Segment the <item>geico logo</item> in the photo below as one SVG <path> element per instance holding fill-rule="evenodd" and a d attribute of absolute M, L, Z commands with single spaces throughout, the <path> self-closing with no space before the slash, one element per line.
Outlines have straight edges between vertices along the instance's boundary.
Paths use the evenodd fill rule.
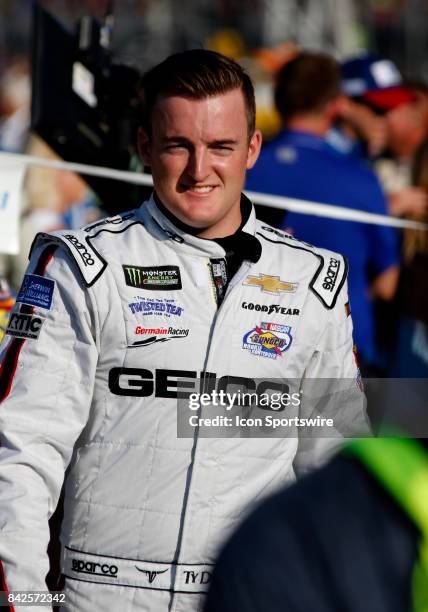
<path fill-rule="evenodd" d="M 102 564 L 94 562 L 85 561 L 76 559 L 72 559 L 72 570 L 76 572 L 83 573 L 87 573 L 99 575 L 105 575 L 116 576 L 118 572 L 118 567 L 115 565 Z"/>
<path fill-rule="evenodd" d="M 117 367 L 110 369 L 108 382 L 110 391 L 116 395 L 125 396 L 148 397 L 154 394 L 155 397 L 170 398 L 186 397 L 195 390 L 199 392 L 200 386 L 205 394 L 214 391 L 227 393 L 229 387 L 232 393 L 238 388 L 243 391 L 263 395 L 271 391 L 283 393 L 289 393 L 289 386 L 284 383 L 280 383 L 270 380 L 266 380 L 257 382 L 253 379 L 244 377 L 227 375 L 217 379 L 217 374 L 210 372 L 201 372 L 191 371 L 156 369 L 154 373 L 147 369 Z M 268 405 L 264 409 L 271 410 Z M 285 408 L 281 407 L 279 411 Z"/>
<path fill-rule="evenodd" d="M 75 236 L 71 235 L 65 235 L 64 237 L 70 242 L 72 243 L 79 253 L 85 265 L 94 265 L 95 261 L 94 260 L 87 249 Z"/>
<path fill-rule="evenodd" d="M 44 320 L 36 316 L 18 313 L 13 313 L 11 316 L 8 328 L 9 330 L 30 332 L 37 333 L 40 329 Z"/>
<path fill-rule="evenodd" d="M 325 277 L 323 283 L 323 288 L 327 290 L 332 291 L 333 287 L 334 287 L 337 276 L 339 265 L 339 260 L 332 258 L 330 258 L 330 263 Z"/>

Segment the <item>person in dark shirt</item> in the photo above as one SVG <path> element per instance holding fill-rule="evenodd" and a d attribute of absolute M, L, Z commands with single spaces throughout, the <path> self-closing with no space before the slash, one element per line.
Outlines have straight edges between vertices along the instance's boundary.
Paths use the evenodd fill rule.
<path fill-rule="evenodd" d="M 325 135 L 339 114 L 345 101 L 340 89 L 340 70 L 334 59 L 322 54 L 303 52 L 283 67 L 278 76 L 275 93 L 276 106 L 282 117 L 284 128 L 277 138 L 264 148 L 255 167 L 247 174 L 246 189 L 255 192 L 261 192 L 356 209 L 370 213 L 387 214 L 386 200 L 378 180 L 371 169 L 351 157 L 342 155 L 326 142 Z M 373 308 L 374 297 L 389 301 L 393 296 L 397 285 L 399 254 L 396 234 L 392 228 L 356 222 L 340 220 L 290 212 L 282 219 L 281 228 L 291 228 L 297 238 L 312 244 L 340 252 L 348 258 L 350 267 L 349 280 L 350 301 L 354 322 L 354 338 L 357 346 L 363 373 L 367 375 L 375 361 L 375 328 Z"/>
<path fill-rule="evenodd" d="M 220 554 L 213 576 L 204 612 L 406 612 L 412 609 L 412 584 L 421 532 L 408 510 L 395 499 L 408 494 L 414 484 L 420 488 L 427 485 L 427 481 L 413 479 L 416 472 L 403 479 L 405 487 L 394 496 L 374 473 L 353 454 L 337 456 L 324 467 L 271 497 L 256 509 L 233 535 Z M 373 453 L 388 453 L 393 474 L 401 471 L 396 460 L 403 466 L 399 478 L 410 464 L 402 458 L 403 443 L 406 459 L 416 451 L 418 468 L 426 469 L 428 462 L 426 452 L 409 440 L 380 440 L 382 447 L 376 448 L 379 439 L 359 441 L 371 445 Z"/>

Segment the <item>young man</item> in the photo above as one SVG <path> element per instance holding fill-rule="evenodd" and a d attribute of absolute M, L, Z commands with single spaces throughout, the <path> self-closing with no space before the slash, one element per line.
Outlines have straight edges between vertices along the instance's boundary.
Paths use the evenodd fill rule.
<path fill-rule="evenodd" d="M 338 408 L 347 432 L 368 430 L 352 347 L 352 323 L 347 309 L 346 264 L 342 256 L 305 245 L 256 221 L 251 203 L 241 195 L 246 170 L 257 160 L 262 137 L 255 129 L 255 103 L 251 81 L 238 64 L 211 51 L 194 50 L 172 56 L 150 71 L 143 80 L 145 111 L 139 138 L 142 159 L 152 167 L 155 195 L 138 209 L 80 230 L 39 236 L 10 322 L 2 359 L 0 422 L 2 434 L 1 476 L 8 485 L 0 495 L 0 514 L 3 528 L 0 537 L 3 583 L 9 589 L 43 589 L 46 572 L 47 518 L 55 508 L 67 466 L 62 540 L 66 596 L 71 610 L 149 610 L 159 612 L 196 610 L 209 582 L 217 548 L 248 506 L 276 486 L 294 480 L 296 474 L 318 464 L 331 443 L 327 438 L 298 440 L 295 426 L 286 438 L 248 439 L 249 433 L 236 428 L 229 439 L 204 437 L 196 426 L 188 437 L 177 437 L 178 379 L 184 379 L 185 391 L 279 389 L 283 380 L 296 379 L 302 388 L 307 378 L 351 378 L 349 401 Z M 332 384 L 325 380 L 325 393 L 332 393 Z"/>

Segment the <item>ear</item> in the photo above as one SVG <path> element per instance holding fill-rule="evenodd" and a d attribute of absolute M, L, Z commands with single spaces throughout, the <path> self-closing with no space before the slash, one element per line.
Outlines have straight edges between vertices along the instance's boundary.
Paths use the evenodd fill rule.
<path fill-rule="evenodd" d="M 328 102 L 326 106 L 326 113 L 331 121 L 334 121 L 339 118 L 346 116 L 346 112 L 348 111 L 350 106 L 349 101 L 345 95 L 340 94 Z"/>
<path fill-rule="evenodd" d="M 151 142 L 149 136 L 144 128 L 140 127 L 138 130 L 138 139 L 137 137 L 138 150 L 140 157 L 144 165 L 151 166 Z"/>
<path fill-rule="evenodd" d="M 248 153 L 246 167 L 248 169 L 252 168 L 255 164 L 258 158 L 261 149 L 262 141 L 262 135 L 261 131 L 257 129 L 254 133 L 250 141 L 248 149 Z"/>

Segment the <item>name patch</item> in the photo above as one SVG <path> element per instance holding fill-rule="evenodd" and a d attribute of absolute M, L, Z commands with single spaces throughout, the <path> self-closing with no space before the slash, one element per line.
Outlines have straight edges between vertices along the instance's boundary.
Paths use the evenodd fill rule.
<path fill-rule="evenodd" d="M 178 266 L 139 267 L 141 266 L 122 265 L 126 284 L 132 287 L 149 290 L 163 290 L 168 291 L 182 289 L 180 270 Z"/>
<path fill-rule="evenodd" d="M 49 310 L 51 307 L 55 281 L 35 274 L 25 274 L 22 284 L 15 302 L 23 303 Z"/>

